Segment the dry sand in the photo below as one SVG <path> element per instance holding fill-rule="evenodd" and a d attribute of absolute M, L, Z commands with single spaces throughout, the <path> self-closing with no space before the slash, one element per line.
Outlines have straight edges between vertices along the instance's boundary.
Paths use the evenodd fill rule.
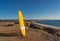
<path fill-rule="evenodd" d="M 45 29 L 41 29 L 31 28 L 35 26 L 32 25 L 31 27 L 29 23 L 29 25 L 27 24 L 28 22 L 24 24 L 28 27 L 26 29 L 26 37 L 22 37 L 19 27 L 19 26 L 18 22 L 11 22 L 7 21 L 9 22 L 5 21 L 6 22 L 2 21 L 4 22 L 0 22 L 0 41 L 60 41 L 60 35 L 59 31 L 60 33 L 60 29 L 58 32 L 58 29 L 56 33 L 55 31 L 55 34 L 48 33 Z M 57 32 L 58 34 L 56 34 Z M 27 25 L 28 25 L 29 26 L 27 26 Z"/>

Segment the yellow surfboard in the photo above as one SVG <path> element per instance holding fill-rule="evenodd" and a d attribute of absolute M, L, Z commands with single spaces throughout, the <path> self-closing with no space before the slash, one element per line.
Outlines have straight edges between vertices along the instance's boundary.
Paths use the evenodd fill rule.
<path fill-rule="evenodd" d="M 22 36 L 25 37 L 25 27 L 23 19 L 22 12 L 20 11 L 18 11 L 18 16 L 19 24 Z"/>

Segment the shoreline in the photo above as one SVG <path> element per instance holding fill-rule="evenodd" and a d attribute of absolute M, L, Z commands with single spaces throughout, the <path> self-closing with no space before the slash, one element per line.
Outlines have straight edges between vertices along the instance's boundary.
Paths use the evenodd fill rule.
<path fill-rule="evenodd" d="M 54 26 L 44 24 L 36 23 L 36 22 L 32 24 L 40 25 L 40 26 L 48 28 L 49 26 L 49 28 L 60 29 L 60 27 Z"/>

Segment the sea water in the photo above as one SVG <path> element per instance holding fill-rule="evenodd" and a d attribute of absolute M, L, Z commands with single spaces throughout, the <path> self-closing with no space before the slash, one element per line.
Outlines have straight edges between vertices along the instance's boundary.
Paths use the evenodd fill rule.
<path fill-rule="evenodd" d="M 43 20 L 41 21 L 37 21 L 37 23 L 49 25 L 54 26 L 60 27 L 60 20 Z"/>

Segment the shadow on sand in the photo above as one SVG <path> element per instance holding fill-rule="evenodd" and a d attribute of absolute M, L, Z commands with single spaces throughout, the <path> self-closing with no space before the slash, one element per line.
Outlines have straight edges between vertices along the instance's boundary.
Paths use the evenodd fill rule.
<path fill-rule="evenodd" d="M 0 33 L 0 36 L 10 37 L 15 36 L 15 37 L 18 36 L 22 36 L 20 34 L 8 33 Z"/>

